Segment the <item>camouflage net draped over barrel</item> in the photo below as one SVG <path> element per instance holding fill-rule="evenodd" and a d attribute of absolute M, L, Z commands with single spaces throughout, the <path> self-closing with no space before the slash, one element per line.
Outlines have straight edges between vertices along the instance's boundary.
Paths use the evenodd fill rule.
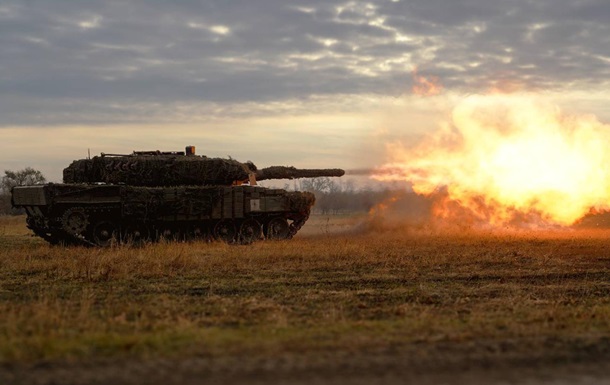
<path fill-rule="evenodd" d="M 235 181 L 247 180 L 251 167 L 255 168 L 252 163 L 242 163 L 231 159 L 211 158 L 196 156 L 174 156 L 170 157 L 162 156 L 139 156 L 135 157 L 127 156 L 117 157 L 97 156 L 90 159 L 76 160 L 64 170 L 64 183 L 119 183 L 136 186 L 167 186 L 190 185 L 230 185 Z"/>
<path fill-rule="evenodd" d="M 280 179 L 310 178 L 312 178 L 323 176 L 332 176 L 336 177 L 344 175 L 344 170 L 340 169 L 298 169 L 294 167 L 276 166 L 273 166 L 257 170 L 255 175 L 257 180 Z"/>

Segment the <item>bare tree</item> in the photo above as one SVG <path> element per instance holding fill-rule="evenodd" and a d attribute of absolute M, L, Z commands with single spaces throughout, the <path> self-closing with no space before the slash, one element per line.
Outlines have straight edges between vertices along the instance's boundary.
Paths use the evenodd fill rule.
<path fill-rule="evenodd" d="M 317 193 L 321 193 L 329 191 L 333 183 L 329 177 L 319 177 L 315 178 L 304 179 L 300 180 L 300 186 L 299 190 L 303 191 L 307 191 Z"/>
<path fill-rule="evenodd" d="M 5 175 L 0 178 L 0 215 L 13 214 L 23 214 L 23 209 L 12 208 L 10 194 L 12 187 L 19 186 L 41 184 L 45 183 L 46 179 L 41 172 L 30 167 L 25 168 L 25 169 L 17 171 L 5 170 Z"/>
<path fill-rule="evenodd" d="M 5 174 L 0 181 L 0 190 L 4 193 L 9 193 L 13 187 L 17 186 L 21 186 L 41 184 L 45 183 L 46 179 L 41 171 L 34 169 L 30 167 L 26 167 L 25 169 L 17 171 L 5 170 Z"/>

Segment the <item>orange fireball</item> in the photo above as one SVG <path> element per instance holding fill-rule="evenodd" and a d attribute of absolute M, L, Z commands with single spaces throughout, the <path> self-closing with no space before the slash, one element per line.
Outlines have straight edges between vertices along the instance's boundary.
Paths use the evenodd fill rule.
<path fill-rule="evenodd" d="M 513 222 L 515 218 L 534 217 L 547 223 L 569 225 L 581 218 L 592 209 L 605 210 L 610 209 L 610 151 L 610 126 L 602 123 L 592 116 L 575 116 L 562 113 L 558 107 L 529 94 L 495 94 L 471 96 L 464 99 L 453 109 L 450 122 L 417 146 L 410 149 L 399 143 L 388 144 L 389 162 L 377 170 L 373 178 L 380 180 L 409 180 L 418 194 L 431 195 L 441 187 L 452 204 L 436 208 L 439 215 L 450 216 L 451 207 L 459 207 L 494 225 L 502 225 Z"/>

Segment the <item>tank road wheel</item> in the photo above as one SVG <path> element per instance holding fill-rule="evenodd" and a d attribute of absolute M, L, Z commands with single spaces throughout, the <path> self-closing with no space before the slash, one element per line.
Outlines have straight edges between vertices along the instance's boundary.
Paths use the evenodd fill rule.
<path fill-rule="evenodd" d="M 94 242 L 98 245 L 103 247 L 107 247 L 111 245 L 117 241 L 118 229 L 114 223 L 110 221 L 100 221 L 94 226 L 92 235 Z"/>
<path fill-rule="evenodd" d="M 210 241 L 210 229 L 206 226 L 202 224 L 196 224 L 189 228 L 187 235 L 187 236 L 189 240 L 200 241 Z"/>
<path fill-rule="evenodd" d="M 183 233 L 178 227 L 172 226 L 165 226 L 160 229 L 159 234 L 159 238 L 167 242 L 175 242 L 179 241 L 183 239 Z"/>
<path fill-rule="evenodd" d="M 289 226 L 287 221 L 285 218 L 277 217 L 272 219 L 267 223 L 266 228 L 266 238 L 269 239 L 278 240 L 287 239 L 289 235 Z"/>
<path fill-rule="evenodd" d="M 129 244 L 140 245 L 149 242 L 151 239 L 151 233 L 148 227 L 144 224 L 137 224 L 135 223 L 127 225 L 122 233 L 122 241 Z"/>
<path fill-rule="evenodd" d="M 260 239 L 262 234 L 262 228 L 260 223 L 257 220 L 249 218 L 251 219 L 247 219 L 241 224 L 239 232 L 239 240 L 241 244 L 249 244 Z"/>
<path fill-rule="evenodd" d="M 232 220 L 225 219 L 218 222 L 215 226 L 213 232 L 215 239 L 228 243 L 232 243 L 235 239 L 237 233 L 236 228 Z"/>
<path fill-rule="evenodd" d="M 62 220 L 62 226 L 64 230 L 68 233 L 72 235 L 80 235 L 84 233 L 89 223 L 88 216 L 83 208 L 70 208 L 63 213 Z"/>

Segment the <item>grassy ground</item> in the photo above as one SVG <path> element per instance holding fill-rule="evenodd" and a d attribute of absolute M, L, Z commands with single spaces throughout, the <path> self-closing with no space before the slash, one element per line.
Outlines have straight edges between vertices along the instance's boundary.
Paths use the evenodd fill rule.
<path fill-rule="evenodd" d="M 336 368 L 398 365 L 419 370 L 504 365 L 574 363 L 586 361 L 608 361 L 610 354 L 610 233 L 589 231 L 486 233 L 429 232 L 410 229 L 373 231 L 359 225 L 365 217 L 313 217 L 296 239 L 288 242 L 261 242 L 250 246 L 198 243 L 159 244 L 138 248 L 89 249 L 52 247 L 28 234 L 22 217 L 0 217 L 0 365 L 0 379 L 44 362 L 56 365 L 132 360 L 139 362 L 183 362 L 187 356 L 205 360 L 207 370 L 230 367 L 261 369 L 261 362 L 333 372 Z"/>

